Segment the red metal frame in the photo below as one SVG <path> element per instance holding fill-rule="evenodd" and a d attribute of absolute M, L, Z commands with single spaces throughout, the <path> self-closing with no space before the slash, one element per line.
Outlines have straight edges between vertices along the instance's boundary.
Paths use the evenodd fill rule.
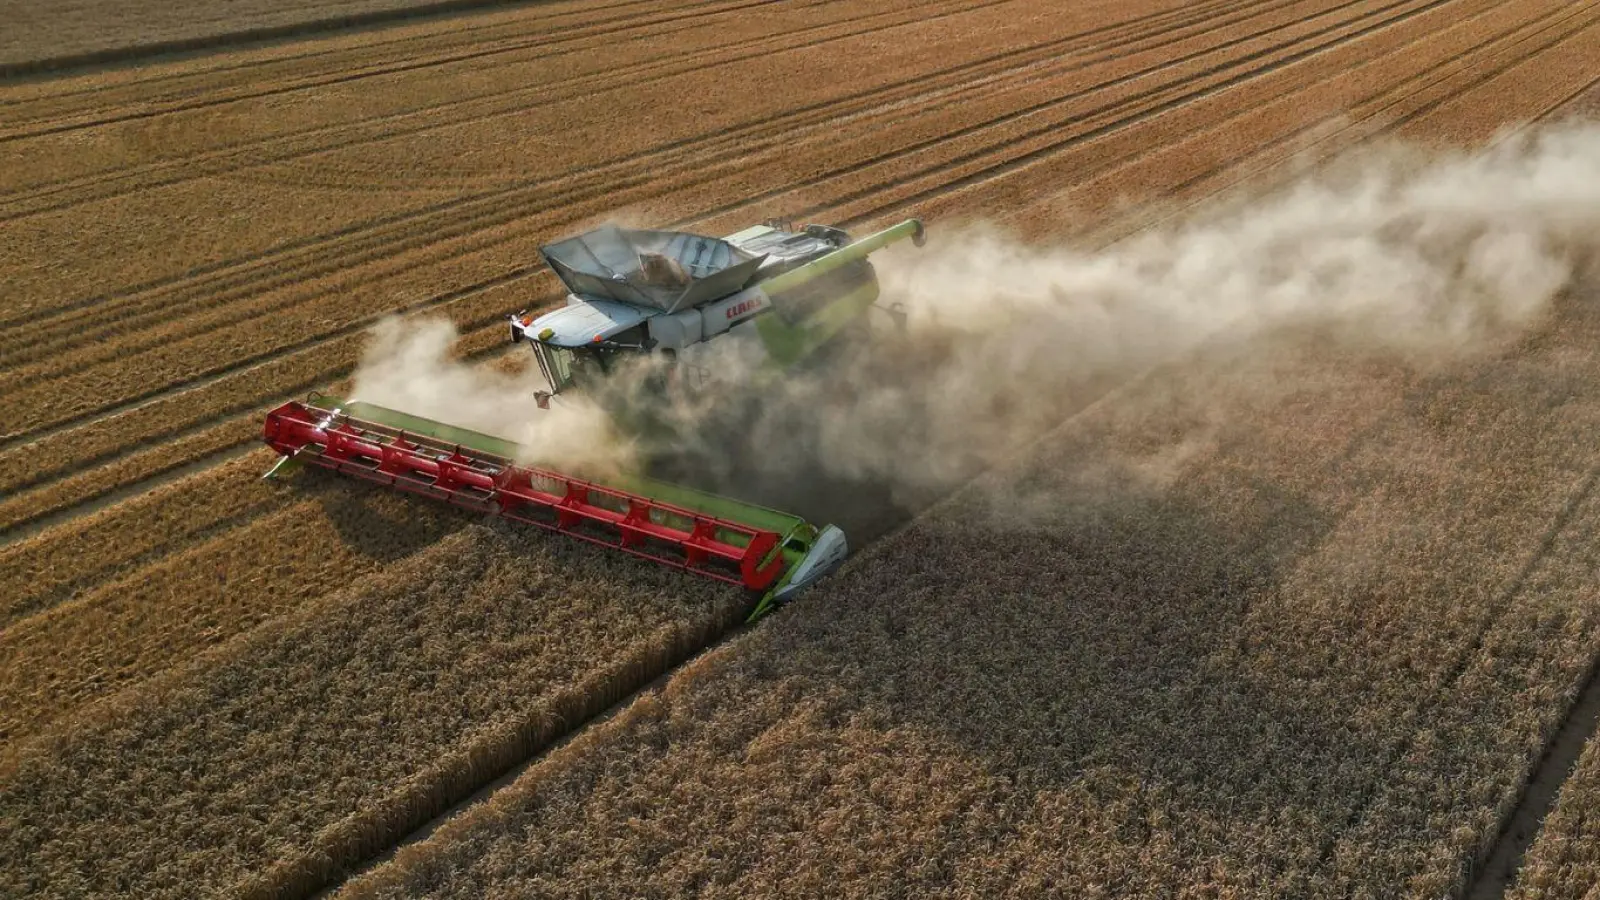
<path fill-rule="evenodd" d="M 752 590 L 767 590 L 781 574 L 785 560 L 777 550 L 780 534 L 716 518 L 543 469 L 520 466 L 505 457 L 368 422 L 299 402 L 289 402 L 266 414 L 263 440 L 281 454 L 310 464 L 575 537 Z M 652 517 L 652 512 L 690 524 L 687 529 Z M 674 555 L 652 551 L 663 544 L 677 549 Z M 725 540 L 734 534 L 746 538 L 744 546 Z M 737 576 L 718 568 L 734 568 Z"/>

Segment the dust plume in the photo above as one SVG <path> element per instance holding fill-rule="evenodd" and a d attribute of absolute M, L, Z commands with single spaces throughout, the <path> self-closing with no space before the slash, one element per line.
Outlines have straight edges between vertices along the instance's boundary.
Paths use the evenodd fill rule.
<path fill-rule="evenodd" d="M 1025 243 L 988 224 L 930 221 L 926 247 L 896 246 L 872 257 L 883 287 L 881 303 L 903 303 L 908 318 L 902 332 L 874 313 L 873 326 L 822 351 L 812 365 L 752 390 L 761 358 L 755 335 L 721 338 L 683 355 L 713 379 L 695 390 L 656 391 L 663 374 L 650 364 L 612 383 L 599 403 L 649 407 L 669 442 L 638 438 L 644 457 L 677 454 L 697 460 L 687 469 L 703 486 L 774 504 L 827 504 L 830 489 L 847 502 L 860 485 L 886 485 L 901 496 L 933 496 L 1002 461 L 1114 386 L 1156 366 L 1182 366 L 1199 357 L 1245 372 L 1265 391 L 1302 346 L 1429 367 L 1501 346 L 1539 324 L 1600 238 L 1600 127 L 1570 126 L 1529 132 L 1477 153 L 1438 154 L 1395 145 L 1366 151 L 1272 194 L 1099 250 Z M 385 324 L 356 377 L 361 397 L 526 441 L 547 462 L 604 460 L 625 465 L 635 447 L 618 440 L 595 405 L 542 413 L 532 407 L 537 371 L 517 378 L 447 361 L 452 332 L 440 324 Z M 1193 436 L 1177 434 L 1156 464 L 1174 466 Z"/>
<path fill-rule="evenodd" d="M 608 416 L 596 405 L 578 398 L 547 411 L 535 408 L 533 392 L 545 386 L 536 369 L 510 373 L 460 360 L 451 354 L 459 336 L 452 323 L 443 319 L 404 319 L 389 316 L 375 326 L 353 378 L 353 398 L 516 441 L 523 448 L 522 463 L 582 471 L 595 476 L 634 466 L 634 445 L 617 434 Z"/>
<path fill-rule="evenodd" d="M 1526 135 L 1482 152 L 1439 156 L 1400 146 L 1371 150 L 1269 197 L 1097 251 L 1023 244 L 993 227 L 931 222 L 925 248 L 894 247 L 875 257 L 885 300 L 902 302 L 910 315 L 905 335 L 881 335 L 830 357 L 825 365 L 764 394 L 754 422 L 742 427 L 751 449 L 786 470 L 819 465 L 844 476 L 888 479 L 907 488 L 944 488 L 1004 459 L 1020 445 L 1046 433 L 1104 389 L 1157 365 L 1178 365 L 1201 354 L 1244 368 L 1298 344 L 1355 356 L 1374 354 L 1418 366 L 1432 366 L 1501 345 L 1539 323 L 1600 237 L 1600 127 L 1567 127 Z M 685 405 L 687 421 L 695 422 L 712 410 Z"/>

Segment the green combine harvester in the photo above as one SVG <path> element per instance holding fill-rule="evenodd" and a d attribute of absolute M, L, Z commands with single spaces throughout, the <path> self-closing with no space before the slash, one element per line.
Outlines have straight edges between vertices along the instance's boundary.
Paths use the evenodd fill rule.
<path fill-rule="evenodd" d="M 511 339 L 531 345 L 548 389 L 537 391 L 534 406 L 544 410 L 574 394 L 601 387 L 631 361 L 655 361 L 681 386 L 681 370 L 696 366 L 697 347 L 725 335 L 742 336 L 765 353 L 762 377 L 779 377 L 853 326 L 877 304 L 880 287 L 867 255 L 908 236 L 921 247 L 924 226 L 914 218 L 857 241 L 840 229 L 813 224 L 799 230 L 774 220 L 719 239 L 677 231 L 631 230 L 610 225 L 540 248 L 545 261 L 569 290 L 566 305 L 535 318 L 523 313 L 510 317 Z M 834 570 L 849 552 L 842 530 L 749 502 L 638 474 L 595 481 L 517 463 L 524 455 L 512 441 L 365 402 L 317 395 L 285 404 L 266 415 L 263 439 L 283 456 L 268 477 L 307 463 L 551 530 L 743 587 L 752 596 L 752 621 Z"/>

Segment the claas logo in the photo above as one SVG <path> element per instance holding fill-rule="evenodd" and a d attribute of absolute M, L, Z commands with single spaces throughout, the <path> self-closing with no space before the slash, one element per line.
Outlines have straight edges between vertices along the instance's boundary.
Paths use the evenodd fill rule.
<path fill-rule="evenodd" d="M 759 308 L 762 300 L 758 297 L 739 302 L 726 311 L 726 318 L 731 319 L 750 311 Z"/>

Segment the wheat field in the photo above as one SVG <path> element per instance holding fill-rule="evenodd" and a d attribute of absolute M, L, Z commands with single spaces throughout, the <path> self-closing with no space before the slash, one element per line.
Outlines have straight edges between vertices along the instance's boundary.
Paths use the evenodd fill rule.
<path fill-rule="evenodd" d="M 12 0 L 0 69 L 0 754 L 0 891 L 21 896 L 588 896 L 1468 896 L 1534 783 L 1563 778 L 1540 761 L 1594 673 L 1597 621 L 1592 533 L 1599 405 L 1590 212 L 1564 208 L 1532 233 L 1573 270 L 1549 304 L 1473 317 L 1439 300 L 1423 328 L 1512 328 L 1488 348 L 1426 360 L 1338 345 L 1347 331 L 1399 340 L 1418 322 L 1359 315 L 1216 347 L 1166 306 L 1074 319 L 1047 305 L 1037 327 L 927 347 L 928 359 L 969 361 L 937 385 L 969 418 L 879 419 L 929 439 L 903 465 L 933 469 L 952 434 L 971 451 L 835 576 L 769 620 L 741 629 L 745 598 L 680 574 L 317 473 L 266 483 L 260 417 L 283 400 L 351 386 L 379 322 L 449 323 L 453 364 L 519 378 L 527 361 L 505 344 L 504 315 L 561 302 L 536 248 L 608 218 L 723 234 L 774 214 L 866 232 L 917 215 L 929 224 L 927 255 L 884 257 L 885 285 L 978 312 L 1086 293 L 1147 269 L 1141 238 L 1168 235 L 1168 291 L 1207 309 L 1259 282 L 1196 279 L 1253 240 L 1284 308 L 1348 273 L 1291 271 L 1317 243 L 1207 225 L 1326 171 L 1333 191 L 1312 218 L 1342 223 L 1343 161 L 1404 144 L 1393 177 L 1599 111 L 1600 3 L 1539 0 L 936 2 L 548 1 L 393 18 L 424 3 L 49 4 Z M 1594 889 L 1584 836 L 1592 747 L 1528 851 L 1513 896 L 1583 896 Z M 1485 275 L 1512 295 L 1543 276 L 1492 254 Z M 1353 237 L 1435 248 L 1403 215 Z M 1354 294 L 1388 299 L 1433 289 L 1377 270 Z M 1465 243 L 1502 230 L 1464 205 Z M 1581 202 L 1587 182 L 1549 191 Z"/>

